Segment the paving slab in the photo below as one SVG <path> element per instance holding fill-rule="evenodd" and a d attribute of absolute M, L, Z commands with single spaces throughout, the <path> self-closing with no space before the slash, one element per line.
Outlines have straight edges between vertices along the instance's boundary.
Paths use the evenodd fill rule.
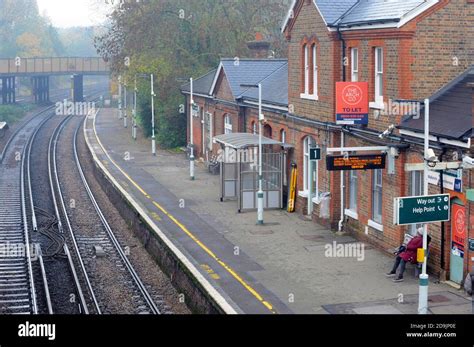
<path fill-rule="evenodd" d="M 349 303 L 330 305 L 325 305 L 324 309 L 332 314 L 417 314 L 418 295 L 405 295 L 400 296 L 396 299 L 367 302 Z M 437 292 L 429 295 L 429 312 L 432 314 L 472 314 L 472 299 L 459 293 L 447 292 Z"/>

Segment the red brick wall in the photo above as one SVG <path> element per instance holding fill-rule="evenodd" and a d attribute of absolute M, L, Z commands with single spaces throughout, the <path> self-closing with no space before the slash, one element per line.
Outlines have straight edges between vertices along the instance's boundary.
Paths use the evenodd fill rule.
<path fill-rule="evenodd" d="M 222 70 L 218 79 L 215 89 L 214 94 L 216 98 L 223 100 L 231 101 L 231 102 L 235 101 L 233 96 L 232 91 L 223 70 Z"/>
<path fill-rule="evenodd" d="M 293 26 L 291 30 L 291 37 L 289 41 L 289 101 L 291 112 L 305 117 L 322 120 L 333 121 L 334 117 L 333 113 L 334 105 L 334 67 L 335 63 L 333 57 L 335 53 L 335 46 L 340 44 L 334 42 L 333 37 L 327 28 L 324 22 L 312 1 L 302 1 L 303 5 L 300 11 L 295 14 L 296 18 Z M 318 41 L 318 56 L 319 86 L 318 91 L 319 97 L 319 101 L 301 99 L 300 95 L 302 90 L 302 73 L 304 61 L 302 54 L 302 47 L 304 42 L 311 42 Z"/>
<path fill-rule="evenodd" d="M 237 105 L 233 105 L 224 103 L 219 103 L 218 100 L 215 107 L 214 124 L 214 136 L 224 134 L 224 120 L 226 115 L 230 115 L 232 122 L 233 128 L 233 132 L 237 132 L 241 131 L 241 125 L 239 117 L 239 108 Z M 235 102 L 230 86 L 225 75 L 222 70 L 217 82 L 215 94 L 216 99 L 228 101 L 232 103 Z"/>
<path fill-rule="evenodd" d="M 296 6 L 295 19 L 290 25 L 291 29 L 286 33 L 289 43 L 289 105 L 290 113 L 306 118 L 330 122 L 334 122 L 334 101 L 335 81 L 340 80 L 341 70 L 340 66 L 341 58 L 341 43 L 336 40 L 334 34 L 329 31 L 312 1 L 302 1 Z M 290 159 L 298 164 L 298 190 L 302 190 L 304 186 L 303 181 L 303 150 L 304 139 L 308 136 L 312 136 L 318 145 L 325 148 L 339 141 L 337 136 L 324 130 L 320 130 L 309 125 L 293 124 L 289 121 L 289 130 L 287 134 L 287 140 L 295 146 Z M 325 156 L 318 165 L 319 178 L 319 192 L 332 192 L 330 211 L 331 218 L 327 220 L 320 220 L 320 206 L 314 203 L 313 219 L 318 221 L 327 226 L 335 227 L 340 217 L 339 200 L 339 174 L 330 174 L 325 169 Z M 304 85 L 303 80 L 304 57 L 303 47 L 304 43 L 312 44 L 317 43 L 318 85 L 318 101 L 300 98 Z M 298 196 L 296 204 L 297 211 L 306 214 L 307 208 L 307 199 Z M 312 74 L 310 73 L 310 84 L 312 81 Z"/>
<path fill-rule="evenodd" d="M 367 30 L 344 32 L 347 45 L 347 55 L 350 59 L 350 47 L 359 48 L 359 81 L 368 81 L 372 102 L 374 93 L 374 47 L 384 47 L 384 101 L 391 99 L 421 99 L 430 96 L 474 63 L 474 28 L 471 24 L 474 20 L 474 6 L 463 0 L 447 1 L 443 0 L 428 12 L 399 29 Z M 285 33 L 289 42 L 289 112 L 306 118 L 324 121 L 334 121 L 334 82 L 341 80 L 341 45 L 334 33 L 329 33 L 312 1 L 300 1 L 296 6 L 295 16 Z M 411 151 L 400 155 L 396 162 L 396 175 L 388 175 L 385 170 L 383 177 L 383 216 L 384 232 L 367 227 L 368 221 L 372 216 L 372 172 L 359 172 L 359 182 L 358 221 L 347 218 L 347 227 L 360 237 L 385 249 L 399 245 L 407 228 L 393 226 L 393 198 L 408 195 L 409 174 L 404 171 L 405 160 L 420 161 L 419 155 Z M 303 67 L 302 43 L 317 39 L 320 52 L 318 57 L 319 73 L 319 102 L 301 99 Z M 293 157 L 300 169 L 298 184 L 302 188 L 302 139 L 310 133 L 318 142 L 339 147 L 339 137 L 312 127 L 292 126 L 289 120 L 290 127 L 288 139 L 295 145 Z M 328 224 L 335 225 L 339 218 L 339 174 L 333 175 L 322 169 L 320 165 L 320 185 L 327 185 L 332 193 L 331 218 Z M 441 250 L 441 226 L 436 224 L 430 227 L 433 239 L 430 262 L 431 269 L 438 273 Z M 381 115 L 371 110 L 369 122 L 369 128 L 382 132 L 390 125 L 400 123 L 400 115 Z M 347 146 L 366 146 L 371 144 L 347 135 Z M 299 212 L 306 213 L 306 199 L 299 198 L 296 205 Z M 449 226 L 446 226 L 446 243 L 450 243 Z M 449 245 L 445 251 L 446 267 L 448 267 Z M 350 63 L 346 68 L 346 77 L 350 80 Z M 435 193 L 440 190 L 435 187 L 429 187 Z M 346 202 L 348 197 L 348 190 L 346 186 Z M 315 214 L 319 211 L 316 205 Z"/>
<path fill-rule="evenodd" d="M 429 96 L 474 64 L 474 28 L 474 5 L 464 0 L 455 0 L 449 1 L 443 0 L 428 14 L 423 17 L 416 25 L 416 34 L 411 52 L 413 58 L 412 71 L 417 76 L 410 87 L 414 97 L 422 99 Z"/>
<path fill-rule="evenodd" d="M 198 117 L 193 117 L 192 124 L 193 122 L 193 138 L 195 151 L 194 154 L 197 159 L 203 157 L 202 148 L 203 135 L 202 132 L 202 124 L 201 122 L 203 118 L 202 115 L 202 111 L 207 109 L 206 108 L 207 101 L 204 97 L 194 96 L 194 102 L 199 105 L 200 110 Z M 186 94 L 187 116 L 187 122 L 188 126 L 187 135 L 187 141 L 188 145 L 191 142 L 189 122 L 190 122 L 190 96 Z"/>

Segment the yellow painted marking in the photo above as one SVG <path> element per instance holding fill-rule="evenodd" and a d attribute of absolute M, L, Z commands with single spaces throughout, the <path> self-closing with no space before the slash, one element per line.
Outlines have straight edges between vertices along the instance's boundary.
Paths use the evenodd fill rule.
<path fill-rule="evenodd" d="M 156 213 L 155 212 L 151 212 L 151 214 L 152 218 L 158 221 L 162 221 L 161 217 Z"/>
<path fill-rule="evenodd" d="M 252 287 L 228 265 L 217 257 L 213 251 L 212 251 L 192 233 L 177 219 L 172 215 L 158 203 L 156 201 L 152 201 L 153 205 L 156 207 L 179 227 L 184 232 L 202 249 L 213 259 L 219 264 L 251 294 L 259 301 L 270 311 L 275 314 L 276 312 L 271 304 L 267 301 Z M 95 120 L 94 118 L 93 127 L 94 133 L 97 140 L 104 153 L 110 161 L 147 199 L 152 200 L 152 197 L 121 168 L 111 157 L 101 142 L 97 132 Z"/>
<path fill-rule="evenodd" d="M 210 266 L 206 264 L 202 264 L 201 267 L 202 268 L 210 275 L 210 277 L 214 279 L 215 280 L 219 280 L 221 278 Z"/>
<path fill-rule="evenodd" d="M 93 125 L 94 127 L 94 133 L 98 142 L 104 153 L 110 161 L 127 179 L 144 195 L 148 198 L 149 196 L 129 175 L 124 171 L 117 164 L 110 156 L 103 145 L 97 133 L 96 128 L 95 121 Z"/>

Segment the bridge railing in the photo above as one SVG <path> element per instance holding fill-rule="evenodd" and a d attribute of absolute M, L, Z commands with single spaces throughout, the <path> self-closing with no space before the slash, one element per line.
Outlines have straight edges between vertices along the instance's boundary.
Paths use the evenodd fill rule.
<path fill-rule="evenodd" d="M 102 58 L 98 57 L 53 57 L 51 58 L 20 58 L 0 59 L 0 75 L 16 75 L 59 74 L 108 74 L 110 71 L 109 66 Z"/>

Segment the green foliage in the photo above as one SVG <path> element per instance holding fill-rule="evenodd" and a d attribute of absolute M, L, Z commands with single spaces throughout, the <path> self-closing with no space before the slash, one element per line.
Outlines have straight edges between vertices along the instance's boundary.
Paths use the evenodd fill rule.
<path fill-rule="evenodd" d="M 178 101 L 184 102 L 182 95 L 175 95 L 172 99 L 168 100 L 165 104 L 161 104 L 159 108 L 159 114 L 162 116 L 159 120 L 159 128 L 157 140 L 164 148 L 175 148 L 187 145 L 186 144 L 186 115 L 178 112 L 180 111 L 175 106 L 180 102 Z"/>
<path fill-rule="evenodd" d="M 151 116 L 152 112 L 151 107 L 151 94 L 149 86 L 146 84 L 141 83 L 137 99 L 137 120 L 138 124 L 142 127 L 146 136 L 149 137 L 152 135 L 152 129 Z"/>
<path fill-rule="evenodd" d="M 256 32 L 261 32 L 271 43 L 276 57 L 286 55 L 284 39 L 279 32 L 279 27 L 288 7 L 288 0 L 191 0 L 149 0 L 138 2 L 126 2 L 111 14 L 108 31 L 96 37 L 95 42 L 99 54 L 111 63 L 114 74 L 123 76 L 129 86 L 133 84 L 136 74 L 155 74 L 157 137 L 162 146 L 169 147 L 184 145 L 186 134 L 186 122 L 185 115 L 179 112 L 180 105 L 185 102 L 179 91 L 181 85 L 192 76 L 197 77 L 216 67 L 221 57 L 249 57 L 247 42 L 255 39 Z M 151 132 L 150 91 L 149 83 L 140 78 L 139 87 L 139 112 L 140 122 L 148 136 Z"/>
<path fill-rule="evenodd" d="M 168 99 L 161 99 L 158 95 L 154 98 L 155 112 L 155 121 L 156 137 L 159 144 L 165 148 L 174 148 L 186 145 L 186 118 L 185 114 L 179 112 L 175 105 L 184 103 L 184 99 L 180 93 L 175 91 L 173 95 L 168 95 Z M 137 112 L 138 123 L 143 129 L 146 136 L 152 137 L 151 106 L 151 90 L 149 82 L 140 81 L 138 85 Z"/>
<path fill-rule="evenodd" d="M 13 105 L 0 105 L 0 122 L 4 121 L 11 125 L 12 124 L 18 121 L 25 116 L 29 109 L 27 106 Z"/>

